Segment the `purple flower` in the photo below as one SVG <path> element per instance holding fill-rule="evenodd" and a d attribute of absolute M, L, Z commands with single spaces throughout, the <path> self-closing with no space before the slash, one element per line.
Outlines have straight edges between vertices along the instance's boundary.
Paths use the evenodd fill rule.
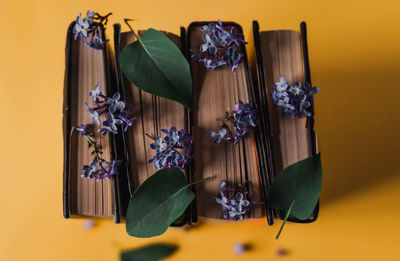
<path fill-rule="evenodd" d="M 280 81 L 275 83 L 275 89 L 272 94 L 272 97 L 276 106 L 280 107 L 284 115 L 290 115 L 293 117 L 298 117 L 300 118 L 305 116 L 308 117 L 312 116 L 311 113 L 306 109 L 310 108 L 314 100 L 314 94 L 318 93 L 319 89 L 318 87 L 311 87 L 309 83 L 304 83 L 302 87 L 301 82 L 295 82 L 292 87 L 288 85 L 283 76 L 281 76 Z"/>
<path fill-rule="evenodd" d="M 223 141 L 227 141 L 231 140 L 231 135 L 229 130 L 226 126 L 222 126 L 219 130 L 218 133 L 211 130 L 209 134 L 212 139 L 213 139 L 216 144 L 220 144 L 222 140 Z"/>
<path fill-rule="evenodd" d="M 242 57 L 242 54 L 237 52 L 235 47 L 229 47 L 229 48 L 226 53 L 224 57 L 223 58 L 225 61 L 227 65 L 232 66 L 232 72 L 237 68 L 240 61 Z"/>
<path fill-rule="evenodd" d="M 241 192 L 237 192 L 234 197 L 230 198 L 229 198 L 225 195 L 224 191 L 228 190 L 225 188 L 227 184 L 226 181 L 222 181 L 221 180 L 219 188 L 220 187 L 219 197 L 215 197 L 215 202 L 221 206 L 223 213 L 224 218 L 230 218 L 235 221 L 239 220 L 243 220 L 243 215 L 247 213 L 246 212 L 250 210 L 250 206 L 251 204 L 249 200 L 245 199 L 243 193 Z"/>
<path fill-rule="evenodd" d="M 122 120 L 125 126 L 124 129 L 125 133 L 130 125 L 131 126 L 132 126 L 134 121 L 137 119 L 135 116 L 134 110 L 132 105 L 128 105 L 122 110 L 118 116 L 118 118 Z"/>
<path fill-rule="evenodd" d="M 235 27 L 232 26 L 230 33 L 229 41 L 228 45 L 232 45 L 230 44 L 235 43 L 238 47 L 242 44 L 248 44 L 245 40 L 244 42 L 244 38 L 243 34 L 237 32 Z"/>
<path fill-rule="evenodd" d="M 101 85 L 99 82 L 95 87 L 95 89 L 89 92 L 89 96 L 93 98 L 93 101 L 95 104 L 99 102 L 98 96 L 101 96 L 102 94 L 100 89 Z"/>
<path fill-rule="evenodd" d="M 113 160 L 112 163 L 110 163 L 106 161 L 103 161 L 109 166 L 105 167 L 107 168 L 107 172 L 110 176 L 117 175 L 119 174 L 118 169 L 118 168 L 122 163 L 122 161 L 120 160 Z"/>
<path fill-rule="evenodd" d="M 118 125 L 119 125 L 123 123 L 123 121 L 114 117 L 114 116 L 112 113 L 108 112 L 107 115 L 107 120 L 103 122 L 103 124 L 105 127 L 99 129 L 99 133 L 100 132 L 104 135 L 111 133 L 118 134 L 117 124 Z"/>
<path fill-rule="evenodd" d="M 73 30 L 75 41 L 80 35 L 82 38 L 86 38 L 88 35 L 88 30 L 90 26 L 93 22 L 93 20 L 89 17 L 82 18 L 81 15 L 81 13 L 78 14 Z"/>
<path fill-rule="evenodd" d="M 167 134 L 163 139 L 160 137 L 155 138 L 154 143 L 150 144 L 150 147 L 156 151 L 155 155 L 147 163 L 153 163 L 154 167 L 158 169 L 158 170 L 169 167 L 176 167 L 182 169 L 184 169 L 189 163 L 191 159 L 192 140 L 193 140 L 192 136 L 184 129 L 179 130 L 175 127 L 171 127 L 170 130 L 162 129 L 161 132 Z M 179 151 L 184 150 L 183 154 Z"/>
<path fill-rule="evenodd" d="M 208 49 L 210 53 L 214 55 L 217 53 L 217 48 L 214 43 L 214 42 L 208 34 L 203 34 L 202 38 L 204 43 L 200 46 L 200 52 L 204 53 L 205 51 L 206 53 Z"/>
<path fill-rule="evenodd" d="M 157 153 L 161 153 L 163 149 L 167 147 L 167 143 L 164 142 L 161 138 L 162 137 L 158 137 L 156 138 L 154 143 L 150 144 L 150 148 L 157 151 L 155 152 Z"/>
<path fill-rule="evenodd" d="M 93 134 L 93 129 L 94 129 L 92 124 L 81 124 L 81 127 L 77 127 L 76 130 L 79 131 L 81 136 L 85 135 L 89 135 Z"/>
<path fill-rule="evenodd" d="M 118 110 L 119 111 L 125 108 L 125 104 L 124 102 L 119 100 L 120 99 L 120 95 L 117 91 L 112 97 L 113 98 L 106 97 L 104 101 L 105 101 L 105 103 L 110 105 L 109 110 L 109 112 L 114 113 Z"/>
<path fill-rule="evenodd" d="M 101 170 L 98 170 L 98 161 L 96 157 L 89 166 L 87 165 L 82 166 L 82 170 L 84 171 L 81 175 L 81 177 L 88 178 L 93 178 L 94 176 L 95 175 L 101 172 Z"/>
<path fill-rule="evenodd" d="M 200 59 L 199 62 L 203 62 L 207 70 L 214 70 L 219 67 L 225 66 L 226 65 L 226 61 L 222 60 L 214 59 L 202 58 L 204 59 Z"/>
<path fill-rule="evenodd" d="M 89 47 L 94 50 L 101 50 L 105 48 L 106 44 L 109 40 L 110 39 L 108 39 L 104 41 L 98 36 L 94 36 L 93 33 L 88 43 L 82 41 L 82 44 Z"/>
<path fill-rule="evenodd" d="M 165 129 L 163 129 L 160 131 L 168 135 L 164 138 L 165 143 L 170 146 L 173 147 L 179 142 L 180 138 L 178 134 L 176 127 L 171 127 L 169 131 Z"/>
<path fill-rule="evenodd" d="M 89 112 L 94 123 L 98 123 L 96 124 L 101 125 L 101 123 L 99 117 L 99 113 L 94 109 L 90 107 L 89 106 L 86 102 L 84 104 Z"/>

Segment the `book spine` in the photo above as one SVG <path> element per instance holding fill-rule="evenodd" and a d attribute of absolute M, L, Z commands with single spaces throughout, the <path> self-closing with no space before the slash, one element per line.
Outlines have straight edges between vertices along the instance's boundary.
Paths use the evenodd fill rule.
<path fill-rule="evenodd" d="M 301 40 L 303 57 L 304 67 L 305 82 L 307 82 L 311 85 L 311 74 L 310 69 L 308 49 L 307 34 L 307 27 L 305 22 L 303 21 L 300 25 Z M 316 135 L 314 129 L 314 104 L 311 104 L 310 110 L 311 116 L 307 118 L 307 126 L 309 134 L 309 143 L 311 155 L 316 155 L 318 150 L 317 146 Z M 311 219 L 307 220 L 309 222 L 313 222 L 318 218 L 319 210 L 319 200 L 313 212 Z"/>
<path fill-rule="evenodd" d="M 70 117 L 71 97 L 71 85 L 70 81 L 71 75 L 71 55 L 72 37 L 72 33 L 75 23 L 76 22 L 72 22 L 69 27 L 67 31 L 66 49 L 65 50 L 66 59 L 64 87 L 63 116 L 63 129 L 64 151 L 63 174 L 63 214 L 64 218 L 70 218 L 69 187 L 69 173 L 70 151 L 70 143 L 71 121 Z"/>
<path fill-rule="evenodd" d="M 266 167 L 265 174 L 262 180 L 263 182 L 265 192 L 264 193 L 264 202 L 266 210 L 267 220 L 269 225 L 274 225 L 274 212 L 272 208 L 268 202 L 268 196 L 267 194 L 272 183 L 274 179 L 274 168 L 272 154 L 273 154 L 272 147 L 272 139 L 269 115 L 267 99 L 267 94 L 266 90 L 264 73 L 263 60 L 260 43 L 259 32 L 259 25 L 257 21 L 253 21 L 253 34 L 255 49 L 256 59 L 258 78 L 258 87 L 260 88 L 254 90 L 256 101 L 259 105 L 260 111 L 264 121 L 260 121 L 260 127 L 259 127 L 265 142 L 263 148 L 263 152 L 265 159 Z"/>
<path fill-rule="evenodd" d="M 131 164 L 129 155 L 128 140 L 126 133 L 123 130 L 122 126 L 118 126 L 118 135 L 116 135 L 116 155 L 117 159 L 122 160 L 123 164 L 121 165 L 120 172 L 117 177 L 118 192 L 120 201 L 120 208 L 121 218 L 125 217 L 125 214 L 127 210 L 130 198 L 132 195 L 134 190 L 134 186 L 133 181 L 130 175 Z M 119 62 L 120 46 L 120 33 L 121 28 L 120 24 L 114 24 L 114 44 L 115 66 L 114 64 L 115 72 L 115 80 L 113 85 L 113 92 L 119 92 L 122 100 L 126 100 L 126 97 L 123 77 Z"/>

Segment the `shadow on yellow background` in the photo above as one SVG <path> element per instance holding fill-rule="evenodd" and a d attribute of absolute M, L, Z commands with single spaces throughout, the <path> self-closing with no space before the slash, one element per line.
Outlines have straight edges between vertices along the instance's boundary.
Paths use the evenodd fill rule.
<path fill-rule="evenodd" d="M 118 260 L 118 251 L 154 242 L 175 242 L 181 249 L 168 260 L 279 260 L 400 260 L 400 254 L 396 248 L 399 243 L 400 195 L 400 170 L 398 166 L 400 140 L 398 107 L 400 94 L 399 78 L 400 58 L 399 14 L 400 6 L 399 1 L 306 1 L 209 1 L 103 1 L 53 1 L 45 0 L 17 1 L 1 0 L 0 29 L 2 36 L 0 42 L 0 160 L 1 170 L 0 195 L 1 213 L 0 260 Z M 278 242 L 274 238 L 281 221 L 272 227 L 266 227 L 264 219 L 239 223 L 202 220 L 198 226 L 189 230 L 172 228 L 164 235 L 154 239 L 135 239 L 126 235 L 124 225 L 115 225 L 109 220 L 98 220 L 95 230 L 87 231 L 83 229 L 84 220 L 63 220 L 62 215 L 62 132 L 61 128 L 65 38 L 68 25 L 78 13 L 90 9 L 102 13 L 113 12 L 111 24 L 128 17 L 138 19 L 134 24 L 136 29 L 152 27 L 178 33 L 179 25 L 188 26 L 191 21 L 222 19 L 236 21 L 244 27 L 246 39 L 251 38 L 251 20 L 258 19 L 262 30 L 277 29 L 298 29 L 302 19 L 308 23 L 311 70 L 313 83 L 322 89 L 316 98 L 316 127 L 323 158 L 324 175 L 320 217 L 316 223 L 304 225 L 288 224 Z M 253 250 L 241 256 L 234 256 L 233 247 L 234 242 L 252 243 Z M 278 257 L 276 252 L 280 247 L 289 251 L 288 256 Z M 109 25 L 108 32 L 110 38 L 112 29 Z"/>

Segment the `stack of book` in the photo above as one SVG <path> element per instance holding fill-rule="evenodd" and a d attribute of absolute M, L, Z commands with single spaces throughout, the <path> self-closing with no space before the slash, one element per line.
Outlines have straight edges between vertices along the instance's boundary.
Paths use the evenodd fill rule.
<path fill-rule="evenodd" d="M 114 49 L 112 53 L 108 45 L 104 50 L 94 50 L 80 44 L 79 38 L 75 40 L 73 32 L 74 21 L 67 31 L 65 84 L 64 91 L 64 188 L 63 192 L 64 217 L 114 217 L 116 224 L 124 220 L 129 200 L 136 188 L 158 170 L 149 161 L 153 154 L 150 145 L 163 129 L 174 127 L 187 130 L 193 137 L 193 161 L 185 170 L 188 183 L 208 177 L 215 178 L 191 188 L 196 193 L 196 198 L 184 215 L 173 224 L 182 225 L 197 221 L 198 216 L 213 218 L 222 218 L 220 205 L 214 203 L 214 199 L 219 193 L 219 184 L 222 179 L 232 188 L 243 187 L 253 201 L 262 205 L 245 214 L 245 219 L 267 217 L 268 224 L 273 224 L 275 216 L 283 217 L 285 213 L 279 213 L 268 204 L 267 193 L 276 175 L 289 165 L 316 153 L 317 149 L 315 133 L 313 129 L 313 116 L 304 118 L 284 117 L 278 107 L 274 106 L 271 94 L 282 74 L 288 82 L 311 82 L 307 48 L 306 25 L 302 22 L 300 32 L 287 30 L 259 32 L 258 22 L 253 21 L 253 28 L 256 59 L 255 78 L 251 78 L 245 46 L 241 44 L 241 61 L 233 72 L 229 66 L 207 71 L 202 63 L 190 61 L 190 67 L 192 76 L 193 110 L 189 110 L 179 103 L 144 92 L 128 81 L 121 70 L 119 60 L 120 50 L 136 40 L 131 32 L 122 32 L 119 24 L 114 25 Z M 108 160 L 119 159 L 123 162 L 118 175 L 99 181 L 81 178 L 81 166 L 91 161 L 92 156 L 86 142 L 75 129 L 80 123 L 92 121 L 84 105 L 87 100 L 88 94 L 97 83 L 101 83 L 101 91 L 106 94 L 120 93 L 122 100 L 133 105 L 137 119 L 127 132 L 122 131 L 117 134 L 99 135 L 104 158 Z M 257 112 L 259 123 L 248 133 L 247 137 L 236 144 L 232 142 L 217 144 L 209 137 L 209 130 L 219 130 L 221 122 L 215 120 L 236 107 L 239 100 L 251 104 Z M 187 59 L 191 61 L 191 50 L 198 50 L 203 41 L 201 28 L 211 22 L 193 22 L 186 28 L 181 28 L 179 36 L 168 32 L 163 32 L 182 52 Z M 288 219 L 297 222 L 312 222 L 318 217 L 318 205 L 308 220 Z M 242 34 L 241 25 L 230 22 L 222 22 L 223 26 L 236 28 Z M 104 39 L 104 28 L 100 24 L 96 30 Z"/>

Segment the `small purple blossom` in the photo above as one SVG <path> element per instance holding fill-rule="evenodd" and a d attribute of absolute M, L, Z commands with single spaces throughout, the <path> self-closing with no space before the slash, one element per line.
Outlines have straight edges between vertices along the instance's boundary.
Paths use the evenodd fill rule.
<path fill-rule="evenodd" d="M 99 25 L 105 25 L 108 21 L 108 17 L 111 13 L 105 16 L 102 16 L 97 13 L 88 10 L 86 17 L 82 18 L 81 14 L 78 15 L 73 29 L 74 36 L 75 40 L 80 36 L 83 40 L 84 39 L 91 35 L 89 42 L 80 41 L 82 44 L 91 48 L 91 49 L 98 50 L 104 49 L 108 40 L 103 41 L 100 36 L 98 28 Z"/>
<path fill-rule="evenodd" d="M 237 48 L 243 48 L 243 45 L 248 44 L 244 39 L 243 34 L 239 33 L 234 26 L 226 26 L 225 28 L 219 19 L 217 23 L 210 23 L 201 27 L 200 30 L 205 32 L 202 37 L 204 43 L 200 45 L 200 54 L 192 54 L 192 59 L 195 59 L 199 62 L 203 63 L 207 70 L 214 70 L 217 68 L 225 66 L 231 66 L 233 71 L 237 68 L 244 54 L 240 53 Z"/>
<path fill-rule="evenodd" d="M 311 106 L 314 100 L 314 95 L 318 93 L 319 89 L 318 87 L 311 87 L 309 83 L 301 84 L 301 82 L 295 82 L 292 87 L 288 85 L 283 76 L 281 76 L 280 81 L 275 83 L 275 89 L 272 94 L 272 97 L 276 106 L 280 107 L 284 115 L 290 115 L 293 117 L 298 117 L 300 118 L 305 116 L 310 118 L 311 114 L 308 110 Z"/>
<path fill-rule="evenodd" d="M 81 136 L 86 135 L 92 135 L 93 133 L 94 128 L 93 124 L 81 124 L 81 127 L 77 127 L 76 130 L 79 131 Z"/>
<path fill-rule="evenodd" d="M 256 127 L 258 123 L 256 112 L 250 103 L 245 103 L 240 100 L 236 105 L 234 110 L 226 114 L 225 118 L 219 118 L 216 120 L 221 120 L 225 122 L 229 122 L 233 123 L 233 127 L 235 131 L 233 136 L 232 135 L 229 129 L 226 125 L 223 125 L 218 132 L 211 131 L 210 134 L 211 138 L 218 144 L 223 140 L 232 140 L 232 137 L 235 145 L 238 143 L 240 139 L 244 138 L 249 132 L 249 127 Z"/>
<path fill-rule="evenodd" d="M 242 191 L 238 190 L 230 189 L 226 189 L 227 183 L 226 181 L 221 181 L 219 187 L 220 191 L 219 192 L 219 197 L 215 197 L 215 202 L 220 205 L 221 205 L 223 217 L 226 219 L 231 219 L 236 221 L 240 220 L 241 221 L 243 220 L 243 216 L 253 207 L 260 204 L 252 202 L 248 199 L 246 199 Z M 233 197 L 228 197 L 224 192 L 233 192 L 235 193 Z"/>
<path fill-rule="evenodd" d="M 82 18 L 81 13 L 79 13 L 79 14 L 77 17 L 76 22 L 73 29 L 74 36 L 75 40 L 80 36 L 80 37 L 85 38 L 88 36 L 88 31 L 93 22 L 93 21 L 92 17 L 88 17 Z M 89 10 L 88 13 L 89 15 Z"/>
<path fill-rule="evenodd" d="M 208 34 L 203 34 L 202 38 L 204 43 L 200 46 L 200 52 L 204 53 L 205 52 L 209 51 L 210 53 L 214 55 L 216 54 L 218 49 L 217 48 L 214 43 L 214 42 Z"/>
<path fill-rule="evenodd" d="M 88 178 L 93 178 L 93 177 L 101 172 L 102 171 L 98 169 L 99 165 L 97 158 L 95 158 L 90 165 L 86 165 L 82 166 L 82 170 L 84 171 L 81 175 L 81 177 Z"/>
<path fill-rule="evenodd" d="M 83 42 L 82 40 L 82 44 L 89 47 L 94 50 L 103 50 L 105 47 L 107 42 L 109 42 L 109 39 L 106 39 L 104 42 L 99 36 L 95 35 L 97 36 L 92 35 L 89 41 L 90 42 Z"/>
<path fill-rule="evenodd" d="M 123 122 L 121 119 L 115 118 L 113 114 L 110 112 L 108 112 L 107 115 L 107 120 L 103 122 L 103 126 L 105 127 L 99 129 L 98 132 L 100 132 L 104 135 L 111 133 L 118 134 L 118 132 L 117 125 L 121 125 Z"/>
<path fill-rule="evenodd" d="M 167 143 L 165 143 L 163 139 L 161 137 L 157 137 L 154 142 L 155 143 L 150 144 L 150 148 L 156 151 L 156 153 L 161 153 L 163 149 L 165 149 L 167 147 Z"/>
<path fill-rule="evenodd" d="M 110 133 L 118 134 L 118 130 L 115 125 L 123 125 L 125 133 L 127 131 L 128 127 L 132 126 L 134 121 L 136 120 L 135 114 L 132 105 L 127 105 L 124 101 L 120 100 L 121 96 L 117 91 L 111 98 L 102 94 L 100 87 L 100 82 L 95 87 L 95 89 L 89 92 L 89 96 L 92 97 L 94 106 L 90 107 L 86 102 L 84 104 L 89 112 L 92 118 L 93 122 L 97 123 L 98 126 L 104 126 L 98 130 L 104 135 Z M 108 115 L 107 116 L 107 120 L 102 123 L 101 125 L 100 116 L 104 114 Z"/>
<path fill-rule="evenodd" d="M 155 150 L 155 155 L 147 163 L 153 163 L 154 167 L 159 170 L 169 167 L 176 167 L 181 169 L 185 169 L 190 162 L 191 158 L 192 143 L 193 139 L 191 135 L 184 129 L 179 130 L 175 127 L 171 127 L 170 130 L 162 129 L 161 132 L 167 135 L 163 138 L 159 137 L 153 138 L 155 142 L 149 145 L 151 149 Z"/>
<path fill-rule="evenodd" d="M 125 103 L 122 101 L 120 101 L 120 95 L 117 91 L 117 93 L 113 93 L 115 94 L 111 97 L 113 98 L 106 97 L 104 100 L 106 104 L 109 104 L 109 112 L 114 113 L 118 110 L 120 111 L 121 110 L 125 108 Z"/>
<path fill-rule="evenodd" d="M 125 126 L 124 129 L 125 133 L 127 131 L 128 127 L 132 126 L 134 121 L 137 119 L 134 112 L 133 107 L 132 105 L 127 105 L 120 113 L 118 116 L 118 118 L 122 120 Z"/>
<path fill-rule="evenodd" d="M 221 143 L 221 141 L 228 141 L 232 139 L 231 136 L 229 128 L 225 127 L 227 126 L 222 126 L 219 130 L 218 132 L 210 131 L 209 135 L 214 141 L 217 144 Z"/>
<path fill-rule="evenodd" d="M 237 68 L 240 61 L 242 57 L 242 54 L 237 52 L 235 47 L 229 47 L 229 48 L 226 53 L 226 54 L 223 58 L 227 65 L 232 66 L 232 72 Z"/>

